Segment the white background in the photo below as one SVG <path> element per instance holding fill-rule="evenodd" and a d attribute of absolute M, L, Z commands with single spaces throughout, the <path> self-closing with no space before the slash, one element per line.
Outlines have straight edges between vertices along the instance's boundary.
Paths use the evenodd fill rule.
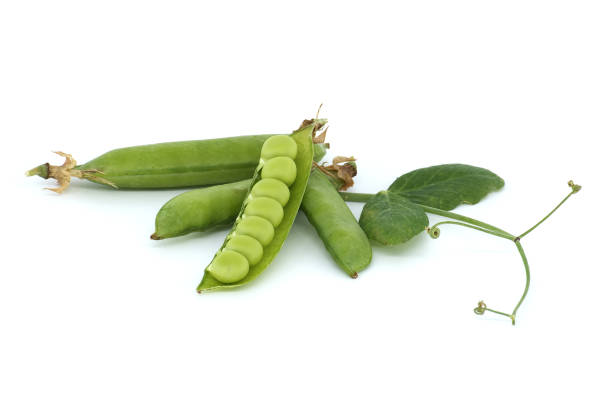
<path fill-rule="evenodd" d="M 0 404 L 4 406 L 213 405 L 610 405 L 610 332 L 611 288 L 609 202 L 610 148 L 605 144 L 612 133 L 612 15 L 608 1 L 558 1 L 296 2 L 28 1 L 2 1 L 0 8 L 0 132 L 4 145 L 0 290 Z M 356 155 L 360 167 L 354 191 L 376 193 L 406 171 L 435 164 L 460 162 L 489 168 L 504 178 L 507 186 L 475 206 L 455 210 L 520 234 L 564 197 L 570 177 L 585 188 L 523 242 L 532 268 L 532 287 L 514 328 L 505 317 L 475 315 L 472 310 L 481 298 L 494 308 L 511 311 L 523 290 L 524 270 L 512 243 L 470 230 L 447 225 L 436 242 L 423 234 L 399 247 L 375 247 L 372 265 L 353 281 L 335 266 L 302 213 L 272 266 L 254 283 L 240 290 L 200 295 L 194 293 L 205 266 L 224 238 L 224 230 L 155 243 L 148 239 L 157 209 L 178 191 L 120 192 L 77 180 L 63 196 L 41 189 L 53 182 L 23 177 L 23 171 L 44 162 L 61 163 L 50 151 L 69 151 L 82 163 L 116 147 L 167 141 L 292 131 L 322 103 L 330 124 L 331 155 Z M 350 204 L 357 216 L 362 205 Z"/>

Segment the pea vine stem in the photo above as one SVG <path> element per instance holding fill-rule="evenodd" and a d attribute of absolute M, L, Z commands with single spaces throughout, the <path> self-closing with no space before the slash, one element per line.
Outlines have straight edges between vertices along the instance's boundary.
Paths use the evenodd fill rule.
<path fill-rule="evenodd" d="M 481 228 L 486 229 L 490 231 L 495 231 L 505 236 L 512 236 L 511 234 L 501 229 L 487 223 L 468 217 L 451 212 L 435 208 L 417 204 L 419 206 L 426 212 L 453 219 L 477 226 Z"/>
<path fill-rule="evenodd" d="M 506 236 L 512 236 L 511 234 L 501 229 L 487 223 L 452 212 L 419 204 L 415 204 L 422 208 L 425 212 L 453 219 L 473 225 L 491 231 L 495 231 Z M 375 194 L 348 192 L 339 192 L 345 201 L 354 202 L 361 202 L 365 203 L 375 196 Z"/>
<path fill-rule="evenodd" d="M 572 189 L 570 193 L 551 211 L 543 218 L 533 226 L 523 233 L 518 236 L 519 240 L 535 229 L 547 219 L 560 207 L 574 194 L 581 190 L 581 186 L 576 184 L 570 180 L 567 185 Z"/>
<path fill-rule="evenodd" d="M 436 238 L 439 236 L 439 226 L 445 224 L 450 224 L 462 226 L 470 228 L 499 237 L 514 241 L 515 237 L 507 233 L 503 232 L 499 232 L 495 230 L 492 230 L 471 224 L 454 221 L 444 221 L 436 223 L 433 227 L 427 229 L 431 237 Z"/>
<path fill-rule="evenodd" d="M 526 297 L 529 289 L 531 277 L 530 279 L 530 270 L 528 262 L 525 253 L 519 240 L 515 240 L 514 242 L 519 252 L 525 268 L 526 274 L 526 282 L 525 286 L 524 291 L 519 301 L 515 307 L 512 313 L 512 320 L 513 326 L 515 323 L 515 317 L 518 310 L 521 305 Z"/>
<path fill-rule="evenodd" d="M 439 226 L 445 224 L 449 224 L 461 226 L 469 228 L 509 240 L 513 241 L 521 257 L 525 270 L 526 278 L 523 293 L 511 314 L 488 308 L 484 301 L 480 301 L 474 311 L 476 314 L 481 315 L 486 311 L 505 316 L 511 319 L 513 325 L 515 324 L 517 311 L 525 300 L 529 289 L 531 280 L 529 264 L 520 240 L 535 229 L 547 219 L 573 195 L 582 189 L 580 185 L 576 185 L 573 181 L 569 181 L 568 184 L 572 190 L 558 205 L 537 223 L 522 234 L 515 236 L 499 228 L 484 222 L 448 211 L 419 204 L 416 204 L 426 212 L 455 220 L 453 221 L 444 221 L 436 223 L 434 226 L 427 228 L 427 233 L 434 239 L 439 237 L 440 233 Z M 344 192 L 339 192 L 345 201 L 356 202 L 367 202 L 376 195 L 375 194 Z"/>

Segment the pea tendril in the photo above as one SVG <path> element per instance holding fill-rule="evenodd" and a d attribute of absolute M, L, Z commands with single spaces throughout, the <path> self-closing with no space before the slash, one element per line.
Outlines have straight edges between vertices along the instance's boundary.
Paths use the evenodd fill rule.
<path fill-rule="evenodd" d="M 535 229 L 547 219 L 574 194 L 581 190 L 581 186 L 569 180 L 568 185 L 572 190 L 558 205 L 538 222 L 522 234 L 515 236 L 499 228 L 484 222 L 448 211 L 417 204 L 426 212 L 452 219 L 452 221 L 441 221 L 426 229 L 426 231 L 431 238 L 436 239 L 440 237 L 440 225 L 451 224 L 466 227 L 512 241 L 515 245 L 522 259 L 526 275 L 525 286 L 522 294 L 511 314 L 493 309 L 488 307 L 484 301 L 479 301 L 477 306 L 473 311 L 478 315 L 483 315 L 486 311 L 507 317 L 511 319 L 513 325 L 515 325 L 517 312 L 527 296 L 531 280 L 529 264 L 520 240 Z M 347 201 L 360 202 L 366 202 L 375 195 L 372 194 L 340 192 L 341 196 Z"/>

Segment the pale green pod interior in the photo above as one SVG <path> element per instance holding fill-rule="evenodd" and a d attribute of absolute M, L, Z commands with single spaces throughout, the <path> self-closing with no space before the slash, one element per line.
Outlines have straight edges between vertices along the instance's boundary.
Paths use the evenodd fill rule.
<path fill-rule="evenodd" d="M 297 170 L 295 162 L 290 157 L 277 157 L 266 161 L 262 169 L 261 174 L 262 179 L 273 178 L 282 181 L 288 186 L 292 185 L 296 178 Z"/>
<path fill-rule="evenodd" d="M 249 263 L 246 257 L 236 251 L 225 249 L 218 253 L 208 267 L 208 271 L 219 281 L 223 283 L 232 283 L 241 280 L 248 274 L 249 268 Z"/>
<path fill-rule="evenodd" d="M 279 225 L 283 218 L 284 213 L 281 204 L 272 198 L 264 197 L 258 197 L 252 199 L 248 202 L 244 211 L 244 214 L 250 216 L 258 216 L 268 220 L 275 228 Z"/>
<path fill-rule="evenodd" d="M 254 197 L 266 197 L 274 199 L 278 202 L 284 207 L 288 201 L 290 197 L 290 193 L 289 189 L 285 183 L 276 179 L 272 178 L 266 178 L 259 181 L 254 185 L 251 191 L 251 195 Z"/>
<path fill-rule="evenodd" d="M 237 252 L 243 255 L 248 261 L 251 266 L 258 263 L 261 259 L 263 255 L 263 247 L 260 242 L 256 239 L 250 236 L 246 235 L 236 235 L 229 239 L 226 245 L 226 248 Z"/>
<path fill-rule="evenodd" d="M 273 136 L 267 139 L 264 143 L 261 150 L 261 158 L 265 160 L 283 156 L 295 160 L 298 148 L 296 143 L 291 137 L 284 135 L 276 135 L 278 136 Z"/>

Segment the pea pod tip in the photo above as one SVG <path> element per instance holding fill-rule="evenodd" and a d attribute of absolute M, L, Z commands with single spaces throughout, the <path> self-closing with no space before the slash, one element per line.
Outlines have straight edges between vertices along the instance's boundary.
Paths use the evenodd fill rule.
<path fill-rule="evenodd" d="M 45 163 L 31 169 L 25 172 L 25 175 L 29 177 L 29 176 L 33 176 L 37 175 L 41 177 L 41 178 L 48 179 L 49 175 L 49 168 L 50 164 L 49 163 Z"/>

